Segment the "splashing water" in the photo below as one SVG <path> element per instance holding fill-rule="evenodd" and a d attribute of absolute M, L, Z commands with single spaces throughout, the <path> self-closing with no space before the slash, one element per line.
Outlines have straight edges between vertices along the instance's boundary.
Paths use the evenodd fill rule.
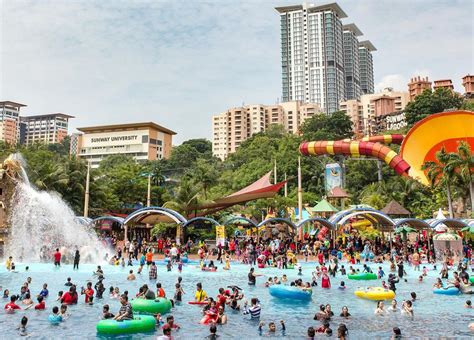
<path fill-rule="evenodd" d="M 100 242 L 94 231 L 76 221 L 73 212 L 67 204 L 55 193 L 36 190 L 27 183 L 18 182 L 15 193 L 12 199 L 12 209 L 10 215 L 11 235 L 6 254 L 21 262 L 30 261 L 52 261 L 52 254 L 58 247 L 66 260 L 72 261 L 76 249 L 80 251 L 81 257 L 81 262 L 98 262 L 102 260 L 106 252 L 104 245 Z"/>

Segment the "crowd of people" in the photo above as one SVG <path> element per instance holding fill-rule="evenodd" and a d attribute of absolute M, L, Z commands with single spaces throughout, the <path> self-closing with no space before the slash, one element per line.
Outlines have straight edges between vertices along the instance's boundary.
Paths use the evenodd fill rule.
<path fill-rule="evenodd" d="M 70 317 L 68 306 L 79 303 L 79 296 L 83 296 L 83 303 L 92 305 L 96 299 L 115 299 L 120 301 L 120 309 L 113 313 L 108 303 L 103 305 L 102 318 L 120 321 L 133 319 L 132 299 L 154 300 L 162 298 L 168 298 L 174 307 L 183 301 L 183 278 L 179 275 L 172 294 L 167 294 L 162 284 L 158 281 L 157 254 L 163 254 L 167 262 L 166 267 L 168 272 L 176 265 L 180 274 L 183 267 L 183 260 L 188 258 L 190 252 L 197 249 L 197 257 L 201 270 L 217 267 L 215 263 L 223 265 L 223 269 L 230 270 L 230 261 L 249 264 L 247 279 L 248 286 L 263 285 L 267 287 L 275 285 L 288 285 L 306 292 L 317 286 L 327 289 L 332 287 L 331 278 L 344 277 L 348 274 L 375 273 L 380 280 L 383 288 L 396 292 L 397 285 L 406 281 L 405 265 L 412 266 L 414 271 L 420 271 L 418 280 L 422 282 L 427 275 L 427 265 L 437 271 L 433 250 L 426 239 L 403 243 L 400 239 L 394 239 L 391 246 L 379 239 L 369 241 L 356 237 L 335 240 L 306 237 L 302 242 L 291 239 L 259 239 L 249 238 L 232 238 L 211 250 L 205 243 L 188 241 L 182 246 L 173 243 L 171 239 L 158 239 L 155 243 L 140 239 L 118 245 L 112 256 L 105 258 L 109 265 L 129 267 L 127 281 L 133 281 L 146 270 L 150 284 L 144 284 L 135 292 L 122 291 L 118 286 L 109 288 L 109 297 L 103 295 L 106 291 L 104 269 L 100 264 L 94 272 L 95 282 L 87 282 L 85 287 L 78 287 L 70 277 L 66 278 L 63 291 L 59 291 L 54 298 L 59 306 L 52 307 L 48 318 L 51 323 L 62 323 Z M 207 294 L 201 282 L 197 282 L 193 302 L 203 305 L 201 323 L 209 325 L 209 339 L 218 338 L 216 325 L 225 325 L 228 320 L 227 310 L 248 316 L 252 320 L 258 320 L 257 333 L 262 336 L 279 332 L 286 336 L 287 327 L 284 320 L 266 322 L 261 320 L 262 306 L 258 297 L 246 295 L 238 285 L 219 288 L 217 296 L 212 297 Z M 433 285 L 434 288 L 443 289 L 455 287 L 465 294 L 471 294 L 469 271 L 472 264 L 471 247 L 466 244 L 462 258 L 456 259 L 446 254 L 440 267 L 439 277 Z M 46 301 L 49 296 L 48 283 L 44 283 L 41 292 L 30 292 L 32 277 L 28 277 L 16 294 L 11 294 L 9 289 L 2 287 L 3 299 L 7 301 L 4 308 L 7 313 L 13 313 L 19 309 L 47 310 Z M 317 334 L 336 335 L 340 339 L 346 339 L 349 331 L 346 323 L 340 322 L 335 331 L 330 327 L 335 315 L 330 304 L 322 304 L 313 318 L 321 324 L 307 328 L 307 339 L 313 339 Z M 305 282 L 300 278 L 290 281 L 286 275 L 269 277 L 261 283 L 258 279 L 260 275 L 253 267 L 263 268 L 268 266 L 283 269 L 293 266 L 297 271 L 297 275 L 302 275 L 301 262 L 316 261 L 310 281 Z M 391 300 L 388 308 L 383 300 L 377 302 L 374 313 L 377 317 L 396 312 L 414 319 L 414 308 L 417 297 L 416 292 L 412 292 L 409 298 L 402 301 L 400 308 L 397 299 Z M 172 333 L 180 329 L 172 314 L 165 316 L 155 314 L 156 324 L 163 334 L 158 339 L 172 340 Z M 56 268 L 62 265 L 62 255 L 57 248 L 51 260 Z M 21 320 L 19 330 L 21 335 L 27 335 L 28 316 L 24 315 Z M 74 271 L 79 269 L 81 254 L 76 250 L 72 263 Z M 6 270 L 17 272 L 12 256 L 5 261 Z M 352 317 L 348 307 L 344 305 L 338 317 L 345 319 Z M 392 329 L 394 339 L 401 338 L 401 329 L 396 327 Z M 388 276 L 380 264 L 388 261 L 390 269 Z M 345 281 L 341 279 L 336 288 L 342 290 L 346 288 Z M 471 300 L 466 300 L 464 308 L 472 308 Z"/>

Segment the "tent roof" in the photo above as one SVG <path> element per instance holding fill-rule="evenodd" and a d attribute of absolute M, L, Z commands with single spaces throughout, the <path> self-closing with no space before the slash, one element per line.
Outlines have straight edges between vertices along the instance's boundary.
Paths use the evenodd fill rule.
<path fill-rule="evenodd" d="M 253 183 L 242 189 L 234 193 L 222 198 L 217 199 L 212 203 L 204 204 L 194 208 L 199 209 L 215 209 L 219 210 L 238 204 L 247 202 L 253 200 L 263 198 L 269 198 L 274 196 L 284 185 L 286 181 L 280 182 L 275 184 L 271 184 L 270 179 L 272 172 L 270 171 L 259 179 Z"/>
<path fill-rule="evenodd" d="M 303 220 L 307 219 L 311 217 L 309 212 L 307 211 L 311 209 L 310 208 L 306 209 L 307 208 L 303 208 L 302 211 L 302 220 Z M 294 216 L 296 218 L 298 218 L 299 214 L 299 208 L 297 207 L 293 209 L 295 213 Z"/>
<path fill-rule="evenodd" d="M 393 200 L 387 204 L 381 211 L 386 214 L 389 215 L 402 215 L 409 216 L 410 212 L 401 205 L 401 204 L 394 200 Z"/>
<path fill-rule="evenodd" d="M 329 198 L 348 198 L 349 196 L 349 195 L 345 190 L 340 187 L 333 187 L 335 188 L 331 189 L 328 195 Z"/>
<path fill-rule="evenodd" d="M 321 212 L 336 212 L 339 210 L 333 206 L 325 199 L 323 199 L 314 206 L 314 207 L 308 209 L 312 212 L 316 212 L 314 213 Z"/>

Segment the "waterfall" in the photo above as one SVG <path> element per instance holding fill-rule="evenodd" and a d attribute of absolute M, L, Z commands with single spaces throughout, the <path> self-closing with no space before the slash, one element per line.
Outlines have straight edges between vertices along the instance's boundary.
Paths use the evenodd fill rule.
<path fill-rule="evenodd" d="M 7 256 L 13 256 L 14 260 L 22 262 L 52 261 L 52 255 L 56 248 L 59 248 L 65 259 L 72 259 L 76 250 L 80 250 L 81 262 L 100 262 L 104 257 L 106 250 L 93 229 L 76 221 L 73 211 L 61 198 L 57 193 L 36 190 L 30 183 L 22 165 L 21 177 L 23 181 L 18 181 L 12 199 L 9 217 L 10 229 L 10 235 L 5 254 Z M 16 156 L 16 160 L 21 164 L 21 157 Z"/>

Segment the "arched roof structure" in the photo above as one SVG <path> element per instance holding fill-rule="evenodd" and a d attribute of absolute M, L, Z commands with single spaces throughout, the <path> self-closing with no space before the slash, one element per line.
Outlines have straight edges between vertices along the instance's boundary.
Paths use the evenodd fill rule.
<path fill-rule="evenodd" d="M 274 222 L 278 223 L 283 223 L 289 226 L 296 231 L 297 227 L 291 220 L 283 218 L 270 218 L 260 222 L 257 226 L 257 227 L 261 227 L 269 223 L 273 223 Z"/>
<path fill-rule="evenodd" d="M 156 224 L 161 222 L 168 223 L 172 223 L 183 224 L 187 222 L 186 218 L 179 213 L 173 210 L 161 207 L 147 207 L 139 209 L 129 215 L 124 219 L 123 223 L 124 225 L 141 223 L 142 224 Z"/>
<path fill-rule="evenodd" d="M 429 223 L 423 220 L 414 218 L 401 218 L 397 219 L 394 219 L 395 223 L 394 228 L 395 229 L 403 225 L 407 225 L 417 230 L 428 230 L 432 229 L 432 228 Z"/>
<path fill-rule="evenodd" d="M 257 224 L 253 221 L 252 220 L 245 217 L 239 216 L 234 216 L 224 221 L 222 224 L 227 226 L 228 225 L 233 223 L 237 221 L 245 221 L 251 225 L 253 227 L 257 227 Z"/>
<path fill-rule="evenodd" d="M 80 224 L 84 226 L 88 226 L 92 223 L 92 219 L 88 217 L 79 216 L 75 216 L 74 219 L 75 222 Z"/>
<path fill-rule="evenodd" d="M 216 226 L 221 225 L 219 222 L 211 218 L 205 217 L 196 217 L 187 221 L 183 224 L 183 228 L 184 228 L 194 223 L 194 222 L 201 221 L 205 221 L 210 222 L 214 225 Z"/>
<path fill-rule="evenodd" d="M 124 218 L 115 216 L 111 216 L 107 215 L 108 216 L 104 216 L 98 217 L 92 220 L 92 223 L 95 224 L 102 221 L 111 221 L 117 223 L 121 226 L 124 224 Z"/>
<path fill-rule="evenodd" d="M 464 222 L 465 221 L 458 219 L 447 218 L 443 219 L 430 219 L 425 221 L 434 229 L 438 226 L 440 225 L 444 225 L 450 229 L 456 230 L 460 230 L 461 229 L 469 226 L 468 223 Z"/>
<path fill-rule="evenodd" d="M 317 222 L 326 227 L 332 230 L 336 230 L 336 226 L 332 223 L 327 220 L 322 218 L 314 217 L 315 218 L 310 218 L 300 221 L 296 224 L 297 228 L 298 228 L 305 224 L 305 223 L 312 222 Z"/>
<path fill-rule="evenodd" d="M 387 215 L 379 211 L 372 208 L 366 207 L 358 207 L 350 209 L 335 214 L 329 218 L 329 221 L 335 225 L 335 226 L 344 224 L 350 219 L 358 216 L 363 217 L 375 224 L 378 225 L 379 229 L 387 229 L 392 230 L 395 224 L 394 220 Z"/>

